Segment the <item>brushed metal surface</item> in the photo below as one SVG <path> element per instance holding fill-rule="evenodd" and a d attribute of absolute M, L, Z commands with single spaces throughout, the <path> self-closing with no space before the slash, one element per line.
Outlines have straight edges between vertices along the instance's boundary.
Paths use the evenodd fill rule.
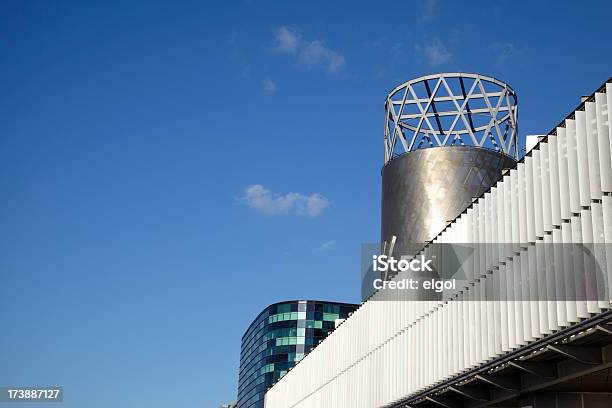
<path fill-rule="evenodd" d="M 431 240 L 464 210 L 477 197 L 494 185 L 501 176 L 503 169 L 514 167 L 515 161 L 509 156 L 483 148 L 456 146 L 451 146 L 416 150 L 397 157 L 384 166 L 382 172 L 382 190 L 381 243 L 389 245 L 392 236 L 396 236 L 393 254 L 402 255 L 412 252 L 417 245 Z"/>

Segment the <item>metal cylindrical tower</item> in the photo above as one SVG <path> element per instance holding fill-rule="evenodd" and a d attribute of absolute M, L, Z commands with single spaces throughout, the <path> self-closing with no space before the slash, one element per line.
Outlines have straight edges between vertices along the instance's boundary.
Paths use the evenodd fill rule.
<path fill-rule="evenodd" d="M 416 78 L 398 86 L 389 93 L 385 102 L 386 116 L 384 146 L 384 166 L 382 170 L 382 198 L 381 239 L 383 250 L 387 254 L 392 247 L 394 254 L 404 255 L 434 238 L 477 197 L 490 188 L 501 176 L 503 170 L 514 166 L 518 155 L 517 134 L 517 95 L 510 86 L 494 78 L 465 73 L 443 73 Z"/>

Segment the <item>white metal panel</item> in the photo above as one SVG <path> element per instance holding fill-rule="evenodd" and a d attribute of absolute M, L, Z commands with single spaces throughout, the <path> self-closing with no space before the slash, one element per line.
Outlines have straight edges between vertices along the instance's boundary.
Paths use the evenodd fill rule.
<path fill-rule="evenodd" d="M 607 196 L 602 197 L 602 216 L 604 235 L 604 241 L 606 252 L 606 262 L 607 280 L 609 284 L 608 289 L 608 296 L 612 301 L 612 196 Z"/>
<path fill-rule="evenodd" d="M 556 300 L 556 284 L 555 273 L 553 269 L 554 265 L 554 254 L 552 242 L 552 234 L 547 233 L 544 237 L 544 245 L 542 245 L 542 254 L 544 258 L 544 263 L 542 271 L 544 276 L 542 281 L 544 288 L 544 297 L 546 306 L 548 321 L 548 328 L 550 332 L 554 332 L 560 328 L 558 321 Z"/>
<path fill-rule="evenodd" d="M 535 233 L 536 237 L 542 239 L 544 235 L 544 221 L 542 193 L 542 175 L 541 154 L 540 150 L 532 150 L 533 164 L 533 187 L 534 195 L 533 204 Z"/>
<path fill-rule="evenodd" d="M 593 246 L 592 250 L 595 258 L 595 266 L 594 270 L 595 276 L 598 307 L 602 309 L 606 309 L 610 307 L 610 298 L 608 295 L 608 285 L 606 257 L 606 253 L 604 245 L 605 240 L 604 223 L 603 211 L 602 204 L 598 202 L 592 204 L 591 209 L 592 218 Z"/>
<path fill-rule="evenodd" d="M 496 232 L 497 220 L 493 215 L 493 202 L 492 195 L 496 188 L 495 186 L 491 191 L 484 194 L 484 201 L 485 217 L 486 223 L 484 227 L 485 243 L 490 244 L 493 242 L 493 233 Z M 485 268 L 489 274 L 495 264 L 496 258 L 492 250 L 492 245 L 486 245 L 485 250 L 486 261 Z"/>
<path fill-rule="evenodd" d="M 578 166 L 578 188 L 580 196 L 580 204 L 582 207 L 589 206 L 591 201 L 590 183 L 589 176 L 588 150 L 586 128 L 586 113 L 583 111 L 575 111 L 576 125 L 577 160 Z"/>
<path fill-rule="evenodd" d="M 500 233 L 498 243 L 512 243 L 513 223 L 512 212 L 513 214 L 512 198 L 514 194 L 513 188 L 512 177 L 513 172 L 509 172 L 503 179 L 503 185 L 504 197 L 502 205 L 500 205 L 500 209 L 503 213 L 504 229 L 502 234 Z M 510 245 L 506 245 L 501 247 L 500 248 L 500 262 L 504 262 L 507 257 L 511 256 Z M 517 224 L 516 228 L 518 228 Z"/>
<path fill-rule="evenodd" d="M 578 159 L 578 152 L 576 134 L 576 121 L 571 119 L 566 119 L 567 152 L 568 168 L 568 179 L 570 187 L 569 191 L 570 199 L 570 209 L 573 214 L 579 214 L 581 209 L 580 198 L 580 191 L 577 187 L 579 182 Z"/>
<path fill-rule="evenodd" d="M 521 249 L 519 257 L 520 261 L 521 278 L 522 282 L 524 304 L 523 311 L 524 339 L 525 342 L 529 342 L 535 340 L 534 331 L 537 329 L 532 326 L 532 322 L 535 318 L 532 312 L 532 304 L 536 303 L 531 300 L 530 291 L 530 285 L 528 285 L 529 279 L 529 271 L 528 269 L 529 265 L 527 249 Z"/>
<path fill-rule="evenodd" d="M 520 211 L 520 216 L 518 217 L 519 231 L 519 239 L 515 242 L 517 242 L 521 245 L 527 244 L 527 217 L 525 216 L 526 202 L 525 170 L 525 163 L 518 163 L 516 172 L 518 180 L 517 179 L 518 190 L 517 199 L 518 197 L 517 211 Z"/>
<path fill-rule="evenodd" d="M 558 325 L 561 327 L 567 327 L 569 324 L 566 301 L 565 289 L 564 260 L 564 256 L 561 244 L 562 244 L 562 232 L 560 228 L 554 228 L 552 235 L 552 242 L 551 249 L 553 252 L 553 272 L 555 287 L 556 290 L 554 299 L 557 310 L 556 312 Z"/>
<path fill-rule="evenodd" d="M 602 191 L 607 192 L 612 192 L 612 167 L 610 139 L 610 129 L 608 125 L 609 116 L 608 118 L 607 107 L 606 94 L 600 93 L 596 93 L 595 97 L 596 101 L 597 130 L 598 142 L 599 162 L 600 166 L 601 186 Z"/>
<path fill-rule="evenodd" d="M 589 317 L 587 305 L 587 295 L 584 280 L 584 264 L 578 261 L 578 257 L 574 256 L 572 257 L 573 265 L 574 291 L 575 290 L 574 296 L 576 299 L 577 313 L 578 317 L 583 318 Z M 571 220 L 572 238 L 572 243 L 583 243 L 581 221 L 579 216 L 573 216 Z"/>
<path fill-rule="evenodd" d="M 565 293 L 564 298 L 568 300 L 566 303 L 567 313 L 567 321 L 575 323 L 579 321 L 577 311 L 577 304 L 574 291 L 575 286 L 574 275 L 574 270 L 570 252 L 563 250 L 563 261 L 564 279 Z M 564 222 L 561 227 L 563 248 L 567 248 L 569 244 L 573 243 L 571 226 L 569 222 Z"/>
<path fill-rule="evenodd" d="M 610 151 L 612 152 L 612 84 L 608 83 L 606 85 L 606 91 L 607 107 L 606 111 L 607 115 L 606 115 L 609 133 L 610 138 L 609 136 Z"/>
<path fill-rule="evenodd" d="M 510 350 L 510 346 L 509 339 L 510 335 L 511 323 L 514 319 L 514 311 L 509 308 L 505 299 L 507 295 L 507 289 L 506 280 L 508 273 L 506 265 L 499 265 L 499 269 L 493 272 L 498 283 L 499 301 L 494 302 L 495 306 L 499 307 L 500 312 L 497 314 L 499 323 L 495 326 L 500 328 L 496 331 L 499 333 L 499 353 L 501 354 Z"/>
<path fill-rule="evenodd" d="M 525 262 L 529 277 L 529 281 L 531 317 L 532 335 L 535 338 L 541 338 L 543 331 L 540 319 L 540 303 L 539 301 L 540 297 L 538 285 L 538 266 L 536 252 L 535 241 L 527 249 L 527 262 Z"/>
<path fill-rule="evenodd" d="M 507 248 L 509 252 L 508 256 L 512 256 L 520 250 L 521 242 L 521 235 L 520 233 L 522 220 L 520 216 L 519 197 L 519 179 L 517 170 L 510 171 L 511 187 L 511 194 L 509 199 L 511 212 L 511 226 L 512 232 L 510 238 L 510 243 L 513 244 Z"/>
<path fill-rule="evenodd" d="M 558 152 L 558 145 L 557 136 L 549 136 L 549 141 L 547 144 L 549 150 L 548 165 L 549 188 L 550 192 L 551 208 L 551 221 L 553 226 L 561 226 L 560 191 L 560 180 L 559 175 Z"/>
<path fill-rule="evenodd" d="M 586 290 L 587 304 L 587 311 L 590 313 L 598 313 L 601 311 L 597 301 L 597 288 L 596 284 L 597 280 L 594 265 L 591 257 L 585 257 L 585 264 L 584 269 L 585 277 L 584 282 Z M 588 244 L 593 243 L 593 230 L 591 210 L 584 209 L 581 212 L 580 222 L 581 220 L 582 243 L 586 243 Z"/>
<path fill-rule="evenodd" d="M 594 102 L 585 102 L 585 123 L 588 161 L 589 175 L 590 198 L 593 200 L 600 200 L 602 195 L 601 184 L 600 166 L 599 159 L 598 132 L 596 105 Z"/>
<path fill-rule="evenodd" d="M 482 196 L 478 201 L 479 220 L 478 229 L 478 236 L 479 242 L 486 243 L 486 230 L 485 226 L 487 222 L 485 209 L 487 204 Z M 481 246 L 479 249 L 479 264 L 478 271 L 481 277 L 486 277 L 487 273 L 487 265 L 486 248 Z"/>
<path fill-rule="evenodd" d="M 542 200 L 543 230 L 550 233 L 552 230 L 552 211 L 550 177 L 550 173 L 549 169 L 550 165 L 549 152 L 549 143 L 540 142 L 540 180 L 542 184 L 541 188 Z"/>
<path fill-rule="evenodd" d="M 495 187 L 491 188 L 491 194 L 489 197 L 489 207 L 491 211 L 490 216 L 490 222 L 489 224 L 491 232 L 491 237 L 487 240 L 490 242 L 499 242 L 499 236 L 504 234 L 504 220 L 502 215 L 504 203 L 503 201 L 504 197 L 504 182 L 499 182 Z M 498 246 L 492 245 L 488 247 L 491 249 L 491 260 L 488 269 L 499 263 L 502 255 L 498 250 Z"/>
<path fill-rule="evenodd" d="M 567 220 L 571 219 L 570 200 L 570 191 L 568 172 L 568 160 L 567 143 L 566 128 L 558 127 L 556 132 L 558 167 L 559 189 L 559 194 L 560 198 L 559 202 L 560 206 L 560 215 L 562 219 Z"/>
<path fill-rule="evenodd" d="M 534 201 L 534 196 L 533 167 L 533 158 L 529 156 L 524 158 L 525 168 L 525 180 L 526 202 L 525 208 L 527 232 L 527 242 L 532 243 L 536 242 L 535 219 L 535 211 L 533 207 Z"/>

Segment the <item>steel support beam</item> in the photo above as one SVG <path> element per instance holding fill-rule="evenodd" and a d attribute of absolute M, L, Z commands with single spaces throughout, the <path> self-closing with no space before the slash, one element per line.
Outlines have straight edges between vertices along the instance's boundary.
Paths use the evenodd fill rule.
<path fill-rule="evenodd" d="M 545 378 L 557 378 L 557 373 L 556 364 L 547 362 L 542 362 L 522 361 L 519 360 L 515 361 L 511 361 L 507 364 L 520 369 L 526 372 Z"/>
<path fill-rule="evenodd" d="M 606 324 L 602 324 L 604 325 L 599 325 L 595 326 L 595 329 L 608 335 L 611 335 L 612 337 L 612 325 Z"/>
<path fill-rule="evenodd" d="M 580 362 L 588 364 L 602 364 L 602 356 L 600 348 L 592 347 L 574 346 L 562 345 L 549 345 L 548 349 Z"/>
<path fill-rule="evenodd" d="M 496 387 L 507 390 L 513 391 L 520 390 L 521 386 L 521 381 L 519 376 L 510 376 L 490 374 L 480 374 L 475 376 L 476 378 Z"/>
<path fill-rule="evenodd" d="M 445 408 L 463 408 L 463 404 L 462 401 L 456 398 L 449 397 L 430 396 L 426 397 L 427 402 L 428 401 Z"/>
<path fill-rule="evenodd" d="M 489 389 L 486 387 L 462 386 L 450 386 L 449 389 L 450 390 L 467 398 L 478 401 L 489 401 L 491 397 Z"/>

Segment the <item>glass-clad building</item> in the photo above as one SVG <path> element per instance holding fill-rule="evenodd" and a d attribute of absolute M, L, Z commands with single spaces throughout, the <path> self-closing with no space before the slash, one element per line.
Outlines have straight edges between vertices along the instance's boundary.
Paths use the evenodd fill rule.
<path fill-rule="evenodd" d="M 360 305 L 319 301 L 298 300 L 275 303 L 265 308 L 255 319 L 242 337 L 237 408 L 264 408 L 264 393 L 292 367 L 323 340 L 334 328 L 338 319 L 345 319 Z"/>

